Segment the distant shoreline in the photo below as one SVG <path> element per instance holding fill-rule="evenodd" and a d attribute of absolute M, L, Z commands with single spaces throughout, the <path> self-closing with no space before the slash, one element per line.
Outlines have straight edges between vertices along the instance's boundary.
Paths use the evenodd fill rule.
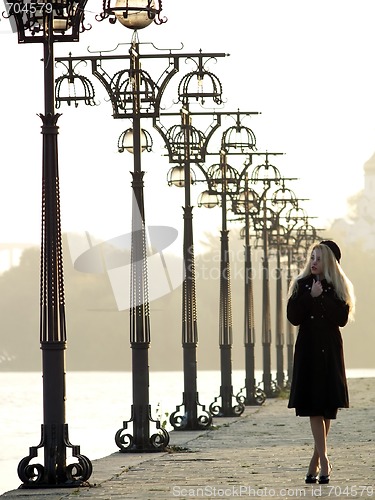
<path fill-rule="evenodd" d="M 346 368 L 346 374 L 347 378 L 375 378 L 375 368 Z M 71 370 L 67 369 L 67 374 L 72 373 L 131 373 L 131 370 Z M 0 373 L 38 373 L 42 370 L 21 370 L 17 369 L 13 370 L 8 368 L 7 370 L 0 362 Z M 150 373 L 162 373 L 166 372 L 171 373 L 182 373 L 182 371 L 176 370 L 150 370 Z M 201 368 L 198 372 L 208 372 L 217 373 L 221 370 L 214 370 Z M 259 381 L 262 376 L 262 370 L 256 370 L 256 376 Z M 233 370 L 233 374 L 234 373 L 244 372 L 244 369 L 237 369 Z M 274 370 L 273 375 L 276 379 L 276 373 Z"/>

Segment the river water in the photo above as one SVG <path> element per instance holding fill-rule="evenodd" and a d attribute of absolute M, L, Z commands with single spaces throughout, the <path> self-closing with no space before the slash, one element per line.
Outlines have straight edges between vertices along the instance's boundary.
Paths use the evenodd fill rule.
<path fill-rule="evenodd" d="M 118 450 L 114 440 L 115 432 L 122 427 L 122 422 L 129 419 L 132 400 L 132 372 L 71 372 L 66 375 L 66 421 L 69 427 L 70 442 L 75 445 L 80 445 L 81 453 L 92 460 L 106 456 Z M 28 455 L 29 446 L 38 446 L 40 439 L 40 427 L 43 422 L 42 377 L 39 372 L 0 372 L 0 494 L 11 489 L 16 489 L 21 484 L 17 474 L 17 466 L 20 460 Z M 152 372 L 150 376 L 150 401 L 153 418 L 163 421 L 182 401 L 183 385 L 183 372 Z M 200 371 L 198 375 L 199 402 L 207 408 L 219 394 L 221 379 L 219 371 Z M 236 395 L 244 385 L 245 375 L 243 370 L 235 370 L 232 375 L 233 391 Z M 375 377 L 375 369 L 353 370 L 348 369 L 347 377 Z M 256 374 L 257 382 L 261 382 L 262 374 L 259 370 Z M 43 450 L 40 450 L 40 462 L 43 463 Z M 167 430 L 172 430 L 168 423 Z"/>

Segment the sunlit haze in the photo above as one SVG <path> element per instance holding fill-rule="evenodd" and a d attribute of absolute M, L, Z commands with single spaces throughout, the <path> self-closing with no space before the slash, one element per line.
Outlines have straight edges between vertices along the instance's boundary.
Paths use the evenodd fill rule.
<path fill-rule="evenodd" d="M 224 52 L 231 55 L 212 64 L 212 71 L 221 79 L 227 110 L 259 111 L 249 124 L 256 134 L 258 150 L 285 153 L 273 162 L 284 176 L 299 177 L 289 185 L 299 198 L 310 199 L 302 204 L 318 227 L 325 227 L 332 220 L 347 216 L 347 199 L 363 188 L 363 166 L 375 149 L 375 75 L 373 62 L 375 46 L 373 25 L 375 6 L 373 1 L 321 1 L 240 0 L 234 4 L 210 0 L 200 1 L 165 0 L 162 5 L 168 22 L 160 26 L 153 25 L 139 32 L 140 42 L 151 42 L 158 48 L 180 49 L 182 42 L 185 51 Z M 130 126 L 128 120 L 113 120 L 111 107 L 98 83 L 93 79 L 100 106 L 87 108 L 82 104 L 77 108 L 64 106 L 60 111 L 59 160 L 63 232 L 88 232 L 100 239 L 111 238 L 130 230 L 130 171 L 132 167 L 132 154 L 117 152 L 117 137 Z M 0 86 L 2 126 L 0 155 L 2 178 L 0 185 L 1 239 L 2 243 L 21 242 L 38 244 L 40 239 L 41 165 L 42 137 L 40 133 L 41 119 L 36 115 L 43 112 L 43 82 L 42 47 L 38 44 L 18 45 L 16 34 L 7 34 L 3 28 L 0 36 L 3 70 Z M 142 125 L 156 138 L 154 152 L 142 154 L 145 183 L 146 221 L 150 224 L 169 225 L 182 230 L 183 189 L 167 187 L 166 176 L 169 168 L 150 120 Z M 88 46 L 92 50 L 110 50 L 120 43 L 129 43 L 132 33 L 120 24 L 98 23 L 93 17 L 101 8 L 101 3 L 88 0 L 87 22 L 92 24 L 92 29 L 82 34 L 80 42 L 73 44 L 55 44 L 55 56 L 85 55 Z M 194 211 L 195 240 L 199 249 L 205 232 L 215 232 L 220 224 L 220 209 L 209 210 L 197 207 Z M 192 191 L 193 205 L 204 186 L 198 184 Z M 62 71 L 57 66 L 56 77 Z M 165 69 L 161 62 L 160 73 Z"/>

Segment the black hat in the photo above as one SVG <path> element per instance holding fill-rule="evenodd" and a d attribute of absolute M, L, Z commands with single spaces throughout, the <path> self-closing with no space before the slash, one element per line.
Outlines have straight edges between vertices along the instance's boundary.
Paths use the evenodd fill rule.
<path fill-rule="evenodd" d="M 339 247 L 334 241 L 330 240 L 324 240 L 319 243 L 324 245 L 328 246 L 333 253 L 338 263 L 340 263 L 341 256 L 341 252 Z"/>

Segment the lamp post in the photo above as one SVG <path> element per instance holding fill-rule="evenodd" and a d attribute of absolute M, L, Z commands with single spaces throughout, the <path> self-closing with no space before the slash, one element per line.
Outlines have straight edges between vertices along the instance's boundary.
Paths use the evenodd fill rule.
<path fill-rule="evenodd" d="M 67 72 L 57 82 L 56 101 L 60 103 L 65 101 L 77 104 L 81 99 L 87 104 L 92 104 L 86 92 L 94 87 L 88 79 L 77 74 L 76 67 L 81 62 L 90 60 L 92 73 L 98 78 L 105 88 L 111 101 L 114 118 L 128 118 L 132 120 L 132 127 L 125 132 L 123 139 L 127 141 L 126 148 L 133 154 L 132 191 L 131 267 L 130 278 L 130 341 L 132 352 L 132 366 L 133 400 L 130 417 L 115 434 L 115 441 L 121 452 L 150 452 L 164 450 L 169 442 L 169 433 L 161 426 L 159 421 L 152 419 L 149 401 L 149 376 L 148 353 L 150 342 L 150 318 L 149 303 L 146 226 L 144 204 L 144 173 L 141 167 L 141 153 L 145 149 L 144 142 L 149 137 L 141 127 L 141 118 L 152 117 L 159 112 L 160 99 L 166 85 L 177 68 L 171 68 L 158 88 L 147 72 L 141 69 L 141 56 L 137 30 L 144 28 L 152 23 L 161 24 L 167 20 L 160 17 L 162 8 L 161 1 L 145 0 L 118 0 L 114 7 L 109 0 L 103 0 L 103 12 L 96 17 L 100 21 L 108 18 L 112 24 L 118 21 L 124 26 L 133 30 L 133 34 L 128 54 L 119 56 L 112 54 L 104 56 L 100 53 L 94 56 L 60 58 L 56 60 L 66 66 Z M 111 77 L 104 67 L 104 62 L 110 62 L 114 60 L 128 61 L 130 69 L 121 69 Z M 71 92 L 70 86 L 78 82 L 86 82 L 80 87 L 84 95 L 78 96 L 75 90 Z M 150 434 L 150 422 L 156 425 L 156 433 Z M 132 434 L 128 429 L 128 423 L 132 423 Z M 69 83 L 67 94 L 63 84 Z"/>
<path fill-rule="evenodd" d="M 260 232 L 264 250 L 266 246 L 266 237 L 269 222 L 272 228 L 273 213 L 268 210 L 265 204 L 266 196 L 273 182 L 278 184 L 280 175 L 277 169 L 269 164 L 269 156 L 283 154 L 277 153 L 249 152 L 249 158 L 245 163 L 239 177 L 239 193 L 234 197 L 233 210 L 237 216 L 236 220 L 245 220 L 245 225 L 241 232 L 241 236 L 245 237 L 245 332 L 244 336 L 245 342 L 245 385 L 236 396 L 246 405 L 262 405 L 266 398 L 266 392 L 260 389 L 255 380 L 255 336 L 251 257 L 250 236 L 250 220 L 252 220 L 256 234 Z M 262 327 L 264 332 L 270 330 L 270 322 L 268 282 L 268 271 L 265 273 L 264 266 L 268 268 L 268 254 L 267 249 L 264 253 L 267 259 L 263 259 L 263 303 Z M 249 171 L 254 156 L 265 156 L 265 164 L 255 168 L 251 175 L 256 177 L 250 179 L 254 183 L 258 182 L 260 172 L 263 168 L 265 177 L 263 181 L 265 187 L 261 195 L 257 194 L 254 190 L 249 188 Z M 268 356 L 264 355 L 264 365 L 268 367 Z M 264 351 L 268 352 L 263 342 Z M 270 176 L 269 172 L 273 173 L 274 177 Z M 268 394 L 274 394 L 270 389 Z M 245 185 L 242 189 L 240 184 Z M 263 341 L 265 336 L 263 332 Z M 263 212 L 263 216 L 259 215 Z"/>
<path fill-rule="evenodd" d="M 250 230 L 250 223 L 252 215 L 256 214 L 259 208 L 259 198 L 256 192 L 249 187 L 248 174 L 246 169 L 245 174 L 244 189 L 240 189 L 233 202 L 233 212 L 238 216 L 236 220 L 242 219 L 245 223 L 240 235 L 245 239 L 244 252 L 245 259 L 244 266 L 244 335 L 245 357 L 245 385 L 236 396 L 245 406 L 250 405 L 260 405 L 264 403 L 266 399 L 265 393 L 257 385 L 255 375 L 255 329 L 252 268 Z M 245 391 L 244 395 L 241 391 Z"/>
<path fill-rule="evenodd" d="M 289 207 L 297 208 L 298 201 L 293 191 L 285 187 L 285 179 L 282 179 L 282 186 L 273 193 L 271 201 L 273 206 L 278 208 L 275 213 L 276 217 L 274 233 L 276 232 L 275 236 L 271 231 L 271 239 L 273 236 L 270 246 L 276 249 L 276 304 L 275 325 L 276 333 L 275 337 L 276 351 L 276 383 L 279 388 L 283 389 L 285 385 L 284 362 L 284 346 L 285 342 L 284 325 L 282 280 L 281 257 L 282 249 L 288 244 L 288 235 L 286 227 L 281 222 L 281 213 Z"/>
<path fill-rule="evenodd" d="M 206 428 L 212 424 L 212 416 L 199 402 L 197 387 L 197 351 L 198 337 L 195 279 L 195 263 L 193 237 L 193 208 L 191 204 L 191 185 L 194 181 L 194 174 L 191 168 L 192 163 L 204 162 L 207 149 L 207 144 L 211 135 L 206 136 L 192 125 L 192 117 L 189 110 L 189 98 L 201 99 L 202 97 L 194 91 L 189 90 L 190 86 L 191 74 L 187 74 L 179 85 L 179 100 L 182 101 L 181 115 L 181 125 L 171 127 L 165 132 L 160 124 L 155 124 L 163 138 L 168 151 L 169 161 L 178 164 L 170 169 L 168 176 L 168 184 L 184 188 L 184 203 L 183 210 L 184 230 L 183 253 L 185 277 L 183 282 L 182 297 L 182 340 L 183 356 L 184 388 L 182 404 L 177 406 L 175 411 L 170 414 L 170 422 L 175 430 L 190 430 Z M 210 82 L 214 83 L 213 75 L 204 69 L 204 65 L 200 64 L 197 73 L 203 81 L 204 74 Z M 217 105 L 222 101 L 221 92 L 221 85 L 213 85 L 214 92 L 212 96 Z M 216 120 L 216 125 L 211 128 L 211 132 L 219 126 Z M 207 114 L 202 112 L 197 114 Z"/>
<path fill-rule="evenodd" d="M 220 393 L 210 405 L 210 410 L 213 415 L 219 417 L 229 417 L 241 415 L 245 408 L 241 401 L 233 405 L 234 396 L 232 382 L 232 365 L 231 352 L 233 343 L 232 324 L 232 314 L 229 249 L 229 232 L 227 228 L 227 198 L 231 190 L 237 190 L 238 173 L 234 168 L 227 164 L 225 149 L 220 150 L 220 163 L 211 165 L 207 172 L 209 190 L 202 192 L 197 205 L 209 207 L 220 200 L 221 210 L 221 224 L 220 279 L 219 318 L 219 336 L 221 379 Z M 222 401 L 218 405 L 218 399 Z"/>
<path fill-rule="evenodd" d="M 266 198 L 262 197 L 256 229 L 261 232 L 261 236 L 263 252 L 262 265 L 262 340 L 263 362 L 263 389 L 267 397 L 276 397 L 280 393 L 276 383 L 272 380 L 271 367 L 271 345 L 272 341 L 271 326 L 270 293 L 269 264 L 269 256 L 268 233 L 272 226 L 275 216 L 271 209 L 266 206 Z"/>
<path fill-rule="evenodd" d="M 292 267 L 295 253 L 297 246 L 296 234 L 298 230 L 297 227 L 306 224 L 308 220 L 307 213 L 301 207 L 297 206 L 288 211 L 285 218 L 288 229 L 287 232 L 287 244 L 285 249 L 287 260 L 286 287 L 288 291 L 292 280 Z M 292 378 L 293 366 L 293 358 L 295 335 L 294 328 L 287 318 L 286 323 L 286 338 L 287 360 L 287 377 L 286 386 L 290 387 Z"/>
<path fill-rule="evenodd" d="M 294 349 L 295 335 L 294 328 L 290 321 L 287 318 L 286 325 L 286 336 L 287 358 L 287 387 L 290 387 L 291 385 L 293 370 L 293 357 Z M 287 253 L 287 289 L 289 290 L 290 285 L 292 280 L 291 267 L 292 269 L 292 254 L 293 250 L 291 246 L 288 246 Z"/>
<path fill-rule="evenodd" d="M 280 230 L 284 227 L 280 225 L 280 222 L 277 222 L 276 251 L 276 314 L 275 327 L 276 333 L 275 337 L 276 353 L 276 381 L 277 385 L 280 389 L 284 388 L 284 357 L 283 349 L 285 341 L 283 318 L 282 289 L 282 276 L 281 261 L 280 238 Z"/>
<path fill-rule="evenodd" d="M 305 213 L 300 209 L 296 211 L 292 209 L 287 215 L 286 220 L 294 221 L 291 224 L 292 230 L 289 237 L 289 243 L 287 251 L 287 286 L 289 290 L 292 279 L 292 265 L 297 263 L 297 269 L 299 268 L 300 260 L 298 259 L 298 255 L 301 248 L 306 252 L 307 248 L 318 238 L 316 228 L 309 223 L 309 219 Z M 293 358 L 295 338 L 295 328 L 287 319 L 286 326 L 287 362 L 287 386 L 291 386 L 293 371 Z"/>
<path fill-rule="evenodd" d="M 168 432 L 156 421 L 158 432 L 149 438 L 149 423 L 152 419 L 149 402 L 148 385 L 149 378 L 148 355 L 150 336 L 147 273 L 147 250 L 146 246 L 143 182 L 143 173 L 141 169 L 141 151 L 150 147 L 142 146 L 144 138 L 146 144 L 150 144 L 148 132 L 141 128 L 141 119 L 153 119 L 153 125 L 163 136 L 164 132 L 160 124 L 161 101 L 167 86 L 175 74 L 179 72 L 181 60 L 195 64 L 198 69 L 189 73 L 185 84 L 180 82 L 179 93 L 183 109 L 187 110 L 190 96 L 189 83 L 191 79 L 198 80 L 198 89 L 194 94 L 198 100 L 221 95 L 221 83 L 212 77 L 213 92 L 202 92 L 202 81 L 208 73 L 204 69 L 206 59 L 225 57 L 225 53 L 186 53 L 155 49 L 155 53 L 143 54 L 135 30 L 128 54 L 110 53 L 91 53 L 87 56 L 57 58 L 58 62 L 64 64 L 67 71 L 59 82 L 60 93 L 56 96 L 58 101 L 79 102 L 74 98 L 78 93 L 64 85 L 70 82 L 81 83 L 82 77 L 75 69 L 81 62 L 89 62 L 92 72 L 104 86 L 110 98 L 115 119 L 123 118 L 132 120 L 132 126 L 124 132 L 119 142 L 119 150 L 126 149 L 134 154 L 134 166 L 132 187 L 134 200 L 132 238 L 130 329 L 132 354 L 133 392 L 133 401 L 131 417 L 116 434 L 115 440 L 121 451 L 157 451 L 165 448 L 169 440 Z M 194 273 L 193 269 L 194 255 L 190 253 L 193 248 L 192 231 L 192 208 L 189 201 L 190 194 L 187 190 L 185 201 L 184 226 L 184 258 L 187 274 L 184 283 L 183 325 L 184 375 L 185 391 L 182 399 L 186 410 L 183 416 L 174 414 L 172 420 L 176 429 L 205 428 L 211 421 L 208 412 L 198 415 L 198 397 L 196 389 L 196 371 L 195 352 L 197 340 Z M 140 62 L 164 60 L 167 65 L 161 76 L 154 80 Z M 111 19 L 119 19 L 125 7 L 110 10 L 106 3 L 107 15 L 102 15 L 103 20 L 111 14 Z M 183 117 L 184 134 L 182 141 L 187 147 L 191 131 Z M 186 156 L 185 168 L 186 172 L 185 186 L 189 186 L 189 171 L 188 166 L 192 159 Z M 84 84 L 82 100 L 87 100 L 86 90 L 90 85 Z M 126 431 L 129 421 L 133 426 L 133 435 Z M 112 66 L 119 62 L 123 65 L 118 71 Z M 129 69 L 123 69 L 124 61 L 129 63 Z M 184 150 L 183 155 L 189 155 L 191 151 Z M 170 137 L 165 139 L 168 146 Z"/>
<path fill-rule="evenodd" d="M 204 111 L 203 104 L 205 104 L 208 98 L 212 98 L 215 104 L 222 104 L 221 89 L 221 84 L 215 75 L 206 69 L 200 62 L 195 71 L 188 74 L 181 81 L 179 87 L 179 101 L 183 103 L 181 110 L 181 125 L 176 125 L 165 131 L 159 122 L 156 127 L 164 138 L 165 144 L 168 150 L 169 162 L 178 164 L 170 169 L 168 176 L 168 184 L 185 188 L 184 227 L 184 242 L 190 242 L 191 248 L 185 245 L 184 256 L 187 284 L 183 291 L 183 333 L 189 322 L 194 325 L 195 306 L 191 307 L 187 298 L 194 289 L 194 299 L 190 304 L 195 304 L 195 271 L 194 254 L 192 243 L 192 220 L 190 202 L 190 184 L 198 182 L 192 169 L 191 164 L 197 165 L 204 175 L 204 182 L 211 183 L 208 173 L 202 166 L 208 154 L 208 145 L 212 136 L 221 123 L 223 116 L 235 116 L 236 122 L 235 128 L 237 135 L 245 128 L 241 126 L 241 115 L 257 114 L 246 112 L 224 112 L 216 111 L 210 112 Z M 254 148 L 255 138 L 250 130 L 248 136 L 244 135 L 243 141 L 237 137 L 233 142 L 232 131 L 233 126 L 225 131 L 223 137 L 229 137 L 222 142 L 226 148 L 236 148 L 239 154 L 243 155 L 245 150 Z M 196 363 L 194 355 L 194 363 L 184 363 L 184 373 L 185 385 L 184 400 L 189 392 L 193 397 L 195 374 L 192 368 Z M 185 403 L 185 413 L 181 417 L 180 406 L 171 415 L 170 422 L 177 429 L 183 429 L 193 424 L 188 424 L 189 411 Z M 209 116 L 212 121 L 205 134 L 193 127 L 191 118 L 197 116 L 201 118 Z M 189 100 L 194 101 L 201 101 L 202 110 L 190 111 Z M 197 76 L 199 93 L 193 85 L 193 76 Z M 231 363 L 226 362 L 222 364 L 230 371 L 229 377 L 231 377 Z M 216 205 L 218 201 L 216 194 L 213 194 L 213 204 Z M 162 116 L 175 116 L 175 113 L 162 113 Z M 199 427 L 206 423 L 206 418 L 204 414 L 204 421 L 198 423 Z M 205 78 L 208 83 L 204 89 L 202 83 Z M 187 344 L 183 337 L 183 344 L 184 352 Z M 188 287 L 189 280 L 194 286 Z M 211 201 L 207 204 L 211 206 Z"/>
<path fill-rule="evenodd" d="M 268 206 L 270 190 L 273 185 L 281 185 L 286 180 L 296 180 L 293 178 L 282 178 L 278 169 L 269 162 L 269 156 L 278 153 L 265 153 L 265 161 L 254 168 L 251 174 L 251 182 L 263 184 L 263 190 L 260 196 L 259 213 L 254 219 L 254 224 L 256 231 L 260 232 L 262 236 L 263 257 L 262 266 L 262 336 L 263 358 L 263 385 L 264 391 L 267 397 L 277 397 L 280 392 L 280 388 L 272 378 L 271 367 L 271 346 L 272 342 L 271 325 L 269 272 L 269 236 L 271 232 L 277 225 L 277 221 L 278 217 L 277 213 Z"/>
<path fill-rule="evenodd" d="M 207 428 L 212 422 L 212 416 L 199 401 L 197 386 L 197 356 L 198 334 L 195 276 L 195 259 L 193 237 L 193 207 L 191 203 L 191 185 L 194 181 L 195 175 L 192 169 L 192 164 L 204 163 L 207 152 L 208 143 L 214 132 L 220 125 L 220 114 L 204 111 L 203 106 L 207 100 L 212 100 L 214 105 L 222 105 L 222 86 L 220 80 L 206 66 L 207 62 L 225 54 L 207 54 L 202 52 L 200 57 L 196 57 L 196 66 L 181 79 L 178 88 L 178 102 L 181 106 L 179 115 L 181 120 L 180 125 L 174 125 L 166 129 L 159 119 L 154 119 L 154 126 L 163 138 L 169 162 L 176 165 L 168 171 L 168 184 L 184 188 L 184 199 L 183 214 L 184 228 L 183 249 L 184 277 L 182 289 L 182 334 L 184 389 L 181 405 L 177 405 L 175 411 L 171 413 L 169 421 L 175 430 L 191 430 Z M 192 125 L 192 120 L 194 116 L 214 118 L 205 135 Z M 160 118 L 175 117 L 176 113 L 162 112 Z M 201 109 L 192 111 L 191 102 L 199 103 Z"/>
<path fill-rule="evenodd" d="M 208 427 L 212 422 L 212 417 L 199 402 L 197 386 L 197 354 L 198 334 L 195 281 L 195 265 L 193 235 L 193 208 L 191 204 L 190 188 L 192 181 L 191 158 L 192 149 L 197 146 L 199 151 L 202 141 L 202 137 L 196 129 L 192 128 L 187 106 L 181 109 L 181 128 L 177 131 L 169 130 L 167 141 L 174 151 L 179 149 L 183 154 L 182 164 L 183 179 L 178 175 L 182 172 L 179 167 L 173 167 L 170 172 L 168 183 L 184 187 L 184 195 L 183 218 L 184 224 L 183 257 L 185 275 L 182 287 L 182 339 L 183 357 L 184 389 L 181 405 L 176 406 L 176 410 L 170 414 L 170 422 L 175 430 L 194 430 Z M 199 415 L 199 408 L 202 409 Z M 184 411 L 180 410 L 183 406 Z"/>
<path fill-rule="evenodd" d="M 134 169 L 131 173 L 133 198 L 132 213 L 131 269 L 130 298 L 130 340 L 132 351 L 132 359 L 133 401 L 130 419 L 123 422 L 123 427 L 118 430 L 115 436 L 115 441 L 121 452 L 150 451 L 157 451 L 163 449 L 169 443 L 169 436 L 165 429 L 160 428 L 160 422 L 152 420 L 149 399 L 149 375 L 148 352 L 150 344 L 150 319 L 148 289 L 148 279 L 146 227 L 144 204 L 144 173 L 141 168 L 141 79 L 142 78 L 139 54 L 139 47 L 137 39 L 133 37 L 130 53 L 130 67 L 129 76 L 132 82 L 131 96 L 133 113 L 132 112 Z M 150 436 L 150 422 L 155 422 L 158 432 Z M 133 422 L 133 435 L 127 432 L 129 422 Z M 125 82 L 116 83 L 118 89 Z"/>
<path fill-rule="evenodd" d="M 298 206 L 298 201 L 293 191 L 285 187 L 285 181 L 294 179 L 281 177 L 279 170 L 269 163 L 269 157 L 280 153 L 264 153 L 257 152 L 251 153 L 239 177 L 239 183 L 245 184 L 243 188 L 239 190 L 233 204 L 233 211 L 237 216 L 237 220 L 245 220 L 245 225 L 241 232 L 241 236 L 245 237 L 245 335 L 246 375 L 245 386 L 236 397 L 246 404 L 262 404 L 266 396 L 273 397 L 277 396 L 284 385 L 283 349 L 284 345 L 282 294 L 281 252 L 290 244 L 291 233 L 298 218 L 296 212 L 301 210 Z M 255 386 L 254 369 L 254 347 L 255 339 L 251 279 L 247 279 L 251 275 L 250 218 L 256 232 L 262 241 L 263 253 L 263 267 L 262 284 L 263 288 L 262 309 L 263 378 L 264 391 Z M 269 274 L 268 251 L 271 247 L 276 248 L 277 261 L 276 266 L 276 339 L 277 379 L 273 382 L 271 372 L 271 355 L 270 346 L 272 341 L 271 330 L 269 283 Z M 252 163 L 252 156 L 265 155 L 265 162 L 252 170 L 250 181 L 255 184 L 263 183 L 263 191 L 259 194 L 249 187 L 248 171 Z M 287 209 L 289 204 L 292 208 L 286 214 L 287 227 L 281 224 L 282 213 Z M 295 344 L 290 334 L 287 341 L 292 341 L 292 351 Z M 270 194 L 273 185 L 280 186 Z M 250 286 L 246 286 L 249 280 Z M 290 350 L 288 345 L 288 356 Z M 241 393 L 246 390 L 245 394 Z"/>
<path fill-rule="evenodd" d="M 236 416 L 242 414 L 245 408 L 243 399 L 233 395 L 232 378 L 232 368 L 231 351 L 233 342 L 232 327 L 232 315 L 229 246 L 229 232 L 227 228 L 227 198 L 234 200 L 239 189 L 239 172 L 227 163 L 227 156 L 232 155 L 248 158 L 256 149 L 256 138 L 254 132 L 242 123 L 243 118 L 259 113 L 256 112 L 244 112 L 239 110 L 226 114 L 235 120 L 235 125 L 229 127 L 221 134 L 220 163 L 210 166 L 207 171 L 201 168 L 209 189 L 200 194 L 198 205 L 210 208 L 220 204 L 222 220 L 221 230 L 220 277 L 219 324 L 219 336 L 221 383 L 219 396 L 214 399 L 210 406 L 211 413 L 216 416 Z M 232 405 L 234 397 L 237 403 Z M 221 405 L 217 402 L 221 398 Z"/>
<path fill-rule="evenodd" d="M 53 487 L 69 487 L 86 484 L 92 472 L 92 465 L 89 459 L 80 453 L 80 447 L 70 444 L 65 414 L 65 354 L 67 339 L 65 317 L 65 305 L 60 208 L 58 159 L 57 122 L 60 115 L 55 113 L 54 94 L 54 42 L 68 42 L 79 41 L 79 32 L 85 30 L 83 23 L 86 0 L 61 0 L 35 4 L 21 0 L 8 4 L 9 11 L 4 16 L 14 20 L 17 28 L 19 43 L 43 43 L 44 79 L 44 114 L 39 115 L 42 121 L 43 149 L 42 174 L 42 227 L 40 289 L 40 342 L 42 353 L 43 391 L 43 423 L 41 427 L 41 440 L 39 445 L 30 447 L 29 455 L 22 459 L 18 466 L 18 474 L 24 488 Z M 39 448 L 44 449 L 44 465 L 30 462 L 37 457 Z M 77 461 L 68 465 L 67 451 L 68 447 Z"/>

